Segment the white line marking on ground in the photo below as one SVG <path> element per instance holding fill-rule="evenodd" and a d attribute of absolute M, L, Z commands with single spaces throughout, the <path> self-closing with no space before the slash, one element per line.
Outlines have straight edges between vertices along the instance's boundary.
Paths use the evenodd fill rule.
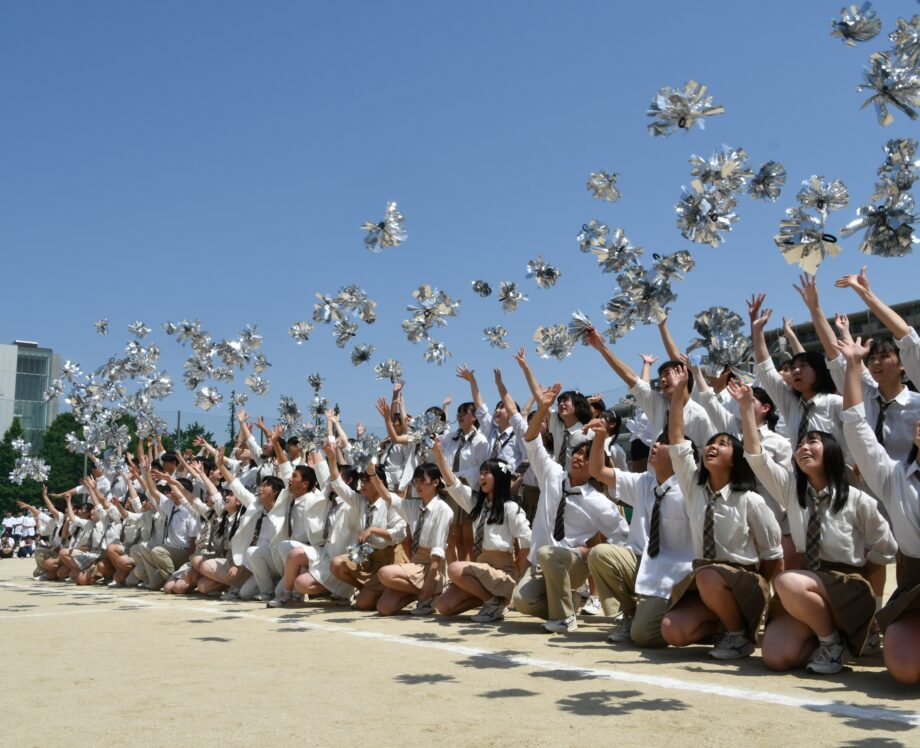
<path fill-rule="evenodd" d="M 285 620 L 227 608 L 215 601 L 209 605 L 189 605 L 177 606 L 150 601 L 131 594 L 110 595 L 90 588 L 82 589 L 68 587 L 59 589 L 61 594 L 101 597 L 107 601 L 130 600 L 139 604 L 145 609 L 160 609 L 185 610 L 202 613 L 227 613 L 236 617 L 278 625 L 291 625 L 312 630 L 408 646 L 439 650 L 469 657 L 479 657 L 502 663 L 509 663 L 544 671 L 562 671 L 581 675 L 585 677 L 643 685 L 662 689 L 690 692 L 822 712 L 842 717 L 903 724 L 915 727 L 920 726 L 920 713 L 906 711 L 900 712 L 886 707 L 858 706 L 822 699 L 805 698 L 764 691 L 719 685 L 709 682 L 695 682 L 673 677 L 634 673 L 612 669 L 592 668 L 525 656 L 511 655 L 469 646 L 389 634 L 329 624 Z M 34 586 L 0 582 L 0 588 L 35 590 Z M 8 617 L 25 617 L 29 614 Z"/>

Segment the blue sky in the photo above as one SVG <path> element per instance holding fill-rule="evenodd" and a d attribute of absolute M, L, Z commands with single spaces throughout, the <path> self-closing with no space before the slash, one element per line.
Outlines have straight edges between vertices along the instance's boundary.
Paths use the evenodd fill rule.
<path fill-rule="evenodd" d="M 791 288 L 798 268 L 786 264 L 772 241 L 785 208 L 794 205 L 799 183 L 814 173 L 845 180 L 852 203 L 828 222 L 835 232 L 870 195 L 888 138 L 917 136 L 917 126 L 898 111 L 894 125 L 882 128 L 856 88 L 869 52 L 886 47 L 896 18 L 917 12 L 908 1 L 876 3 L 884 34 L 854 50 L 829 34 L 842 3 L 835 2 L 557 3 L 288 2 L 24 3 L 7 5 L 0 34 L 0 100 L 4 137 L 0 143 L 0 230 L 6 281 L 0 300 L 0 340 L 34 339 L 91 369 L 122 350 L 132 320 L 146 321 L 163 351 L 162 364 L 178 381 L 186 351 L 159 329 L 162 321 L 197 317 L 216 338 L 233 336 L 247 323 L 257 324 L 265 337 L 270 394 L 250 400 L 249 412 L 273 416 L 280 393 L 307 400 L 306 374 L 319 371 L 327 380 L 325 395 L 344 407 L 344 420 L 377 423 L 372 401 L 389 390 L 368 367 L 354 368 L 323 325 L 300 347 L 286 333 L 292 321 L 311 318 L 314 294 L 358 283 L 378 302 L 379 321 L 361 329 L 355 341 L 377 346 L 374 362 L 390 356 L 403 361 L 410 410 L 419 410 L 453 391 L 457 403 L 467 396 L 452 367 L 466 361 L 490 384 L 492 366 L 503 366 L 515 394 L 526 394 L 510 354 L 481 342 L 483 326 L 503 324 L 512 345 L 527 344 L 538 378 L 590 391 L 613 391 L 620 384 L 591 350 L 579 349 L 566 362 L 542 361 L 532 349 L 536 327 L 565 321 L 579 308 L 599 323 L 616 281 L 577 249 L 576 233 L 592 217 L 619 227 L 649 255 L 690 249 L 698 266 L 677 289 L 671 324 L 679 344 L 691 339 L 693 314 L 718 303 L 744 313 L 745 296 L 762 289 L 777 312 L 805 320 L 805 309 Z M 740 198 L 736 225 L 720 249 L 689 243 L 675 229 L 674 204 L 689 181 L 689 155 L 708 156 L 724 144 L 745 148 L 754 167 L 773 158 L 787 166 L 788 184 L 775 205 Z M 916 298 L 916 260 L 864 257 L 854 236 L 818 273 L 827 312 L 858 309 L 857 298 L 831 288 L 831 280 L 868 263 L 874 287 L 891 302 Z M 399 329 L 411 291 L 427 282 L 462 300 L 460 314 L 438 333 L 454 356 L 446 367 L 428 365 Z M 656 90 L 698 79 L 727 110 L 700 129 L 662 139 L 648 136 L 646 110 Z M 374 256 L 363 249 L 361 223 L 381 218 L 387 201 L 397 201 L 410 237 L 402 246 Z M 476 278 L 516 281 L 531 299 L 511 315 L 469 289 Z M 594 200 L 584 186 L 590 171 L 618 171 L 623 198 L 613 205 Z M 661 352 L 656 330 L 645 326 L 617 343 L 617 352 L 637 367 L 639 351 Z M 554 290 L 542 290 L 525 277 L 526 262 L 541 254 L 564 273 Z M 194 416 L 193 394 L 179 387 L 162 408 Z M 110 318 L 110 335 L 96 336 L 93 321 Z M 223 408 L 200 419 L 217 424 L 227 417 Z"/>

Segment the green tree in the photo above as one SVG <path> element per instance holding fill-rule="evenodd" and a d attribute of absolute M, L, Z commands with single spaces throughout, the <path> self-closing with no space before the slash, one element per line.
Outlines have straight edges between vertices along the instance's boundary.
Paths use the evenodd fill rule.
<path fill-rule="evenodd" d="M 214 437 L 212 433 L 206 430 L 204 426 L 197 422 L 193 422 L 180 430 L 178 446 L 179 451 L 183 452 L 190 449 L 197 452 L 197 448 L 194 444 L 195 439 L 199 436 L 204 437 L 209 443 L 214 444 Z M 176 449 L 175 433 L 164 435 L 162 440 L 164 447 L 168 450 Z"/>
<path fill-rule="evenodd" d="M 50 467 L 48 483 L 49 490 L 56 493 L 65 491 L 79 484 L 84 474 L 84 455 L 69 452 L 66 447 L 66 436 L 74 432 L 78 437 L 82 437 L 82 427 L 77 421 L 72 412 L 64 412 L 57 416 L 45 433 L 42 447 L 38 454 Z"/>
<path fill-rule="evenodd" d="M 9 480 L 9 474 L 13 470 L 18 453 L 12 447 L 12 441 L 25 435 L 19 418 L 17 416 L 12 422 L 0 443 L 0 514 L 9 511 L 18 511 L 16 504 L 18 500 L 34 502 L 40 495 L 40 488 L 33 480 L 26 480 L 21 486 L 13 483 Z"/>

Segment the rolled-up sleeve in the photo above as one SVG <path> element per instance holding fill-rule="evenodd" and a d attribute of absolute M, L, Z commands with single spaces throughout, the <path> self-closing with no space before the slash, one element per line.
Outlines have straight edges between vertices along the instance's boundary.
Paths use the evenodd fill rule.
<path fill-rule="evenodd" d="M 764 499 L 757 494 L 748 494 L 747 517 L 748 525 L 751 529 L 754 541 L 758 551 L 759 558 L 763 560 L 775 560 L 783 557 L 781 529 L 774 516 Z"/>
<path fill-rule="evenodd" d="M 446 547 L 451 523 L 453 519 L 453 513 L 449 506 L 445 504 L 438 508 L 438 512 L 434 518 L 435 522 L 433 530 L 431 552 L 432 557 L 446 558 Z"/>
<path fill-rule="evenodd" d="M 896 340 L 900 353 L 901 362 L 907 376 L 916 386 L 920 387 L 920 337 L 915 329 L 911 328 L 908 334 L 902 338 Z"/>
<path fill-rule="evenodd" d="M 758 454 L 744 453 L 744 457 L 755 474 L 771 496 L 786 510 L 789 502 L 790 488 L 794 486 L 793 474 L 762 452 Z"/>

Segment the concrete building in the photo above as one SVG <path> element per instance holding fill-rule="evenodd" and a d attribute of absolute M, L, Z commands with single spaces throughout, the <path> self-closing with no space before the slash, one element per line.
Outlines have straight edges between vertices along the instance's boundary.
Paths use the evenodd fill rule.
<path fill-rule="evenodd" d="M 47 403 L 41 397 L 53 380 L 60 376 L 61 366 L 60 356 L 50 349 L 41 347 L 35 342 L 17 340 L 12 344 L 0 344 L 0 436 L 6 432 L 15 417 L 20 419 L 27 438 L 36 450 L 40 447 L 43 433 L 58 414 L 59 402 L 57 398 Z"/>

